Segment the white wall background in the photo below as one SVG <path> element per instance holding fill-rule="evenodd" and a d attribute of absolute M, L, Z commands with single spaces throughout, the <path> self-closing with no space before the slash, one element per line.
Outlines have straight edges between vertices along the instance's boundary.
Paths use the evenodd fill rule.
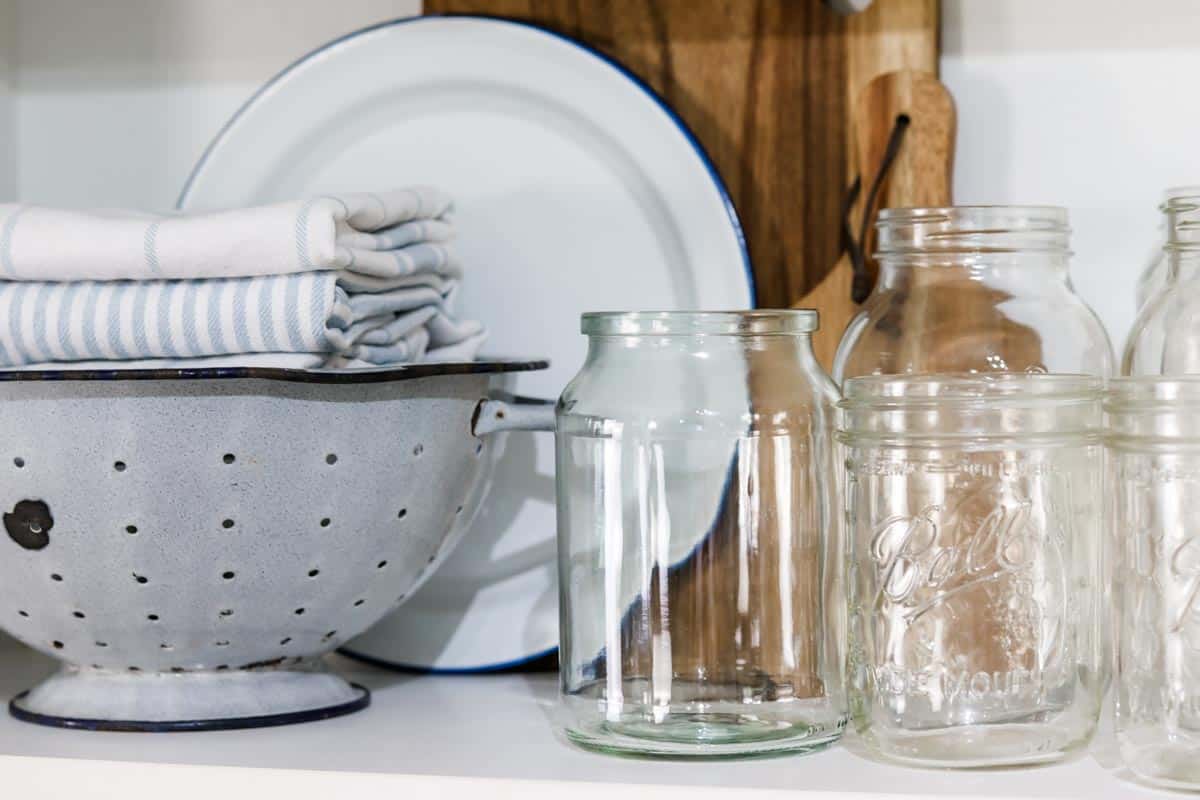
<path fill-rule="evenodd" d="M 10 135 L 18 157 L 14 192 L 22 201 L 55 204 L 129 206 L 170 209 L 192 165 L 221 125 L 260 84 L 298 57 L 330 39 L 375 22 L 420 13 L 419 0 L 135 0 L 0 0 L 0 8 L 7 7 L 10 48 L 17 62 L 15 116 Z"/>
<path fill-rule="evenodd" d="M 1192 75 L 1200 74 L 1200 2 L 1185 0 L 943 0 L 943 76 L 958 101 L 960 130 L 955 187 L 958 202 L 1050 203 L 1069 206 L 1074 220 L 1075 280 L 1080 292 L 1101 313 L 1118 347 L 1133 316 L 1133 284 L 1155 236 L 1157 198 L 1163 186 L 1200 181 L 1200 150 L 1193 133 L 1200 128 L 1200 107 L 1189 90 Z M 59 204 L 170 207 L 191 166 L 218 127 L 262 81 L 319 43 L 369 23 L 418 12 L 420 0 L 105 0 L 0 0 L 0 197 Z"/>

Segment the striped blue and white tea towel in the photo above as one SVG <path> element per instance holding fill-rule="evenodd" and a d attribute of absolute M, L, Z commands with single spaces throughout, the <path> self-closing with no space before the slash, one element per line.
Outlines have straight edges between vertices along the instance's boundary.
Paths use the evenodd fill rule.
<path fill-rule="evenodd" d="M 456 276 L 460 268 L 449 242 L 455 232 L 450 220 L 451 200 L 433 187 L 417 187 L 384 192 L 332 194 L 295 202 L 200 214 L 154 215 L 125 211 L 76 211 L 19 204 L 0 204 L 0 281 L 87 281 L 227 278 L 326 271 L 341 271 L 385 278 L 430 271 Z"/>
<path fill-rule="evenodd" d="M 0 281 L 0 360 L 6 366 L 69 362 L 128 362 L 124 367 L 154 359 L 177 360 L 251 354 L 272 354 L 235 363 L 272 363 L 289 366 L 372 365 L 435 360 L 472 360 L 486 337 L 480 323 L 459 320 L 453 315 L 459 280 L 430 272 L 385 279 L 326 272 L 209 280 L 28 282 Z"/>

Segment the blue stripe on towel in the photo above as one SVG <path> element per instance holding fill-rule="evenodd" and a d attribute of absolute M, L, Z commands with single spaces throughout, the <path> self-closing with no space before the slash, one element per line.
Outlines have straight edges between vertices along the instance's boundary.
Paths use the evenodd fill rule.
<path fill-rule="evenodd" d="M 237 347 L 240 352 L 252 352 L 252 346 L 248 329 L 248 319 L 246 311 L 247 300 L 252 280 L 241 280 L 236 287 L 233 302 L 233 313 L 235 337 Z"/>
<path fill-rule="evenodd" d="M 146 311 L 149 295 L 149 285 L 145 283 L 134 283 L 130 285 L 130 290 L 134 292 L 132 315 L 132 329 L 135 349 L 138 353 L 151 354 L 147 334 Z"/>
<path fill-rule="evenodd" d="M 0 281 L 0 298 L 8 318 L 0 320 L 0 367 L 29 364 L 57 358 L 64 361 L 175 359 L 257 352 L 334 354 L 351 357 L 357 354 L 381 364 L 419 358 L 429 340 L 458 339 L 479 329 L 444 319 L 444 296 L 426 285 L 406 286 L 370 294 L 370 301 L 360 310 L 334 272 L 252 278 L 142 282 L 129 281 L 60 283 Z M 51 298 L 60 297 L 58 320 L 51 324 L 47 311 Z M 256 302 L 250 303 L 252 288 L 262 287 Z M 196 302 L 203 297 L 208 300 L 203 312 Z M 261 342 L 253 325 L 262 325 Z M 157 298 L 156 313 L 148 304 Z M 428 317 L 438 317 L 437 329 Z"/>
<path fill-rule="evenodd" d="M 172 292 L 168 289 L 172 284 L 164 284 L 164 290 L 160 294 L 157 312 L 157 323 L 160 346 L 163 355 L 167 357 L 179 357 L 180 353 L 175 345 L 175 340 L 171 328 L 170 309 Z"/>
<path fill-rule="evenodd" d="M 210 297 L 208 307 L 208 318 L 207 322 L 211 346 L 213 353 L 224 353 L 231 352 L 224 341 L 221 310 L 221 304 L 224 291 L 227 285 L 225 282 L 214 282 L 215 284 L 210 292 Z"/>

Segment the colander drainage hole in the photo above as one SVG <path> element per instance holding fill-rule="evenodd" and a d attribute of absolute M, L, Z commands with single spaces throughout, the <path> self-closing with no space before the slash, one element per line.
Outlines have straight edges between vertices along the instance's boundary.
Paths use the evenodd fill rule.
<path fill-rule="evenodd" d="M 170 670 L 173 673 L 180 673 L 184 672 L 184 669 L 180 667 L 176 666 L 177 667 L 171 667 Z"/>
<path fill-rule="evenodd" d="M 138 533 L 138 528 L 134 525 L 127 525 L 125 530 L 128 534 L 133 535 Z"/>
<path fill-rule="evenodd" d="M 327 641 L 332 639 L 336 636 L 337 632 L 336 630 L 332 630 L 327 633 L 323 636 L 323 641 Z"/>
<path fill-rule="evenodd" d="M 233 464 L 236 460 L 235 454 L 230 453 L 226 453 L 223 457 L 223 462 L 226 464 Z"/>
<path fill-rule="evenodd" d="M 319 523 L 321 527 L 328 527 L 331 523 L 331 519 L 327 517 L 321 519 Z"/>
<path fill-rule="evenodd" d="M 79 611 L 74 611 L 73 616 L 78 619 L 83 619 L 85 618 L 85 614 L 83 612 Z"/>
<path fill-rule="evenodd" d="M 135 580 L 138 584 L 144 584 L 148 583 L 148 578 L 144 576 L 140 575 L 136 573 L 132 573 Z"/>
<path fill-rule="evenodd" d="M 320 573 L 321 570 L 313 568 L 308 572 L 308 576 L 311 578 L 317 577 Z"/>
<path fill-rule="evenodd" d="M 213 644 L 217 647 L 226 647 L 230 645 L 230 642 L 227 640 L 220 640 L 222 641 L 217 641 Z"/>
<path fill-rule="evenodd" d="M 141 672 L 140 667 L 136 666 L 129 666 L 127 671 L 134 672 Z"/>
<path fill-rule="evenodd" d="M 61 649 L 65 648 L 63 642 L 56 640 L 52 641 L 52 646 L 56 649 Z"/>
<path fill-rule="evenodd" d="M 295 609 L 294 614 L 298 616 L 304 614 L 306 609 L 302 607 L 300 608 Z"/>
<path fill-rule="evenodd" d="M 226 571 L 222 573 L 222 578 L 225 580 L 231 580 L 235 578 L 235 573 L 232 571 Z"/>
<path fill-rule="evenodd" d="M 160 649 L 168 651 L 173 650 L 173 645 L 166 643 L 160 643 Z"/>
<path fill-rule="evenodd" d="M 475 448 L 475 452 L 476 456 L 481 455 L 483 447 L 482 442 L 476 444 Z"/>
<path fill-rule="evenodd" d="M 29 615 L 26 611 L 22 610 L 18 610 L 18 614 L 22 617 L 27 618 L 29 617 Z"/>
<path fill-rule="evenodd" d="M 101 641 L 97 641 L 93 644 L 98 647 L 103 648 L 107 648 L 109 643 Z"/>
<path fill-rule="evenodd" d="M 291 637 L 286 637 L 282 639 L 281 639 L 279 645 L 284 646 L 288 644 L 292 641 Z"/>
<path fill-rule="evenodd" d="M 234 519 L 227 518 L 222 521 L 222 527 L 226 529 L 233 528 L 235 524 Z"/>
<path fill-rule="evenodd" d="M 461 514 L 463 510 L 464 506 L 460 505 L 456 508 L 456 514 Z"/>
<path fill-rule="evenodd" d="M 416 457 L 420 457 L 423 453 L 424 448 L 422 444 L 417 444 L 413 449 L 413 455 Z"/>
<path fill-rule="evenodd" d="M 229 665 L 225 664 L 221 664 L 216 667 L 217 672 L 218 671 L 224 671 L 229 669 Z"/>
<path fill-rule="evenodd" d="M 118 472 L 122 472 L 126 470 L 126 463 L 119 460 L 114 462 L 113 466 L 114 470 Z"/>
<path fill-rule="evenodd" d="M 147 614 L 147 619 L 152 622 L 160 620 L 159 615 L 153 613 Z"/>
<path fill-rule="evenodd" d="M 353 605 L 356 607 L 360 607 L 361 606 L 365 603 L 365 599 L 360 599 L 355 601 Z"/>
<path fill-rule="evenodd" d="M 325 460 L 328 465 L 335 465 L 338 459 L 337 455 L 333 453 L 330 453 L 325 456 Z"/>
<path fill-rule="evenodd" d="M 224 609 L 219 611 L 219 615 L 222 617 L 228 617 L 233 615 L 233 609 Z"/>
<path fill-rule="evenodd" d="M 13 460 L 14 465 L 18 468 L 23 468 L 25 465 L 25 460 L 21 457 L 17 456 Z"/>
<path fill-rule="evenodd" d="M 404 519 L 407 515 L 407 508 L 401 508 L 398 513 L 398 519 Z"/>
<path fill-rule="evenodd" d="M 388 563 L 386 560 L 381 560 L 377 565 L 377 569 L 382 569 L 386 567 Z"/>
<path fill-rule="evenodd" d="M 55 573 L 51 573 L 50 577 L 53 581 L 60 582 L 63 580 L 62 575 Z"/>

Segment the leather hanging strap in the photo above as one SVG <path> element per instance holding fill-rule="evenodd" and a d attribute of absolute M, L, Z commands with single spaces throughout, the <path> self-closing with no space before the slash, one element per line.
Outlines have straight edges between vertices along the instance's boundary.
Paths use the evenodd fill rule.
<path fill-rule="evenodd" d="M 895 119 L 883 156 L 866 198 L 857 237 L 854 232 L 851 220 L 851 213 L 861 191 L 861 177 L 857 177 L 848 191 L 842 210 L 842 241 L 844 250 L 850 257 L 853 274 L 851 289 L 851 298 L 854 303 L 860 304 L 866 300 L 872 288 L 865 250 L 869 227 L 874 218 L 874 213 L 880 190 L 900 150 L 907 129 L 911 121 L 907 114 L 898 114 Z"/>

